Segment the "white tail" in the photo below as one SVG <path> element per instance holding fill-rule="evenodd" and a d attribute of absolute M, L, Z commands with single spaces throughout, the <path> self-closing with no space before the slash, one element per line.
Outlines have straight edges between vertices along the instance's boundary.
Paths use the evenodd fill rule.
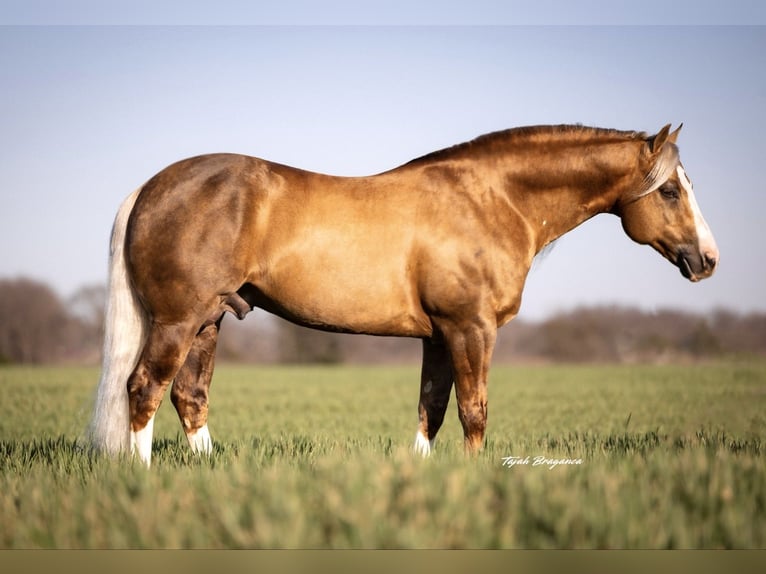
<path fill-rule="evenodd" d="M 88 430 L 88 438 L 93 448 L 110 454 L 127 453 L 130 447 L 130 430 L 127 380 L 135 366 L 145 341 L 149 317 L 134 292 L 127 270 L 124 247 L 128 219 L 140 191 L 140 187 L 123 201 L 119 209 L 112 230 L 109 264 L 102 371 L 96 394 L 94 409 Z"/>

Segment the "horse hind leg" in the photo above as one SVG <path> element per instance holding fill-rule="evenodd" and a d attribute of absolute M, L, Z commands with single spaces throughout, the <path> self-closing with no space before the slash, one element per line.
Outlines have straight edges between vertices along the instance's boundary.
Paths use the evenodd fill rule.
<path fill-rule="evenodd" d="M 198 328 L 193 322 L 171 324 L 152 323 L 148 337 L 136 366 L 128 380 L 127 386 L 129 403 L 131 451 L 149 467 L 151 460 L 151 451 L 154 417 L 167 388 L 185 362 Z"/>
<path fill-rule="evenodd" d="M 438 341 L 423 339 L 423 358 L 421 376 L 420 395 L 418 409 L 419 422 L 414 447 L 414 451 L 425 457 L 429 455 L 433 447 L 436 436 L 443 422 L 453 384 L 453 374 L 449 352 L 443 341 Z"/>
<path fill-rule="evenodd" d="M 193 452 L 208 455 L 212 452 L 212 442 L 207 425 L 208 413 L 209 389 L 214 369 L 215 354 L 221 319 L 205 327 L 196 336 L 184 363 L 174 380 L 171 391 L 171 400 L 177 412 L 188 441 Z"/>

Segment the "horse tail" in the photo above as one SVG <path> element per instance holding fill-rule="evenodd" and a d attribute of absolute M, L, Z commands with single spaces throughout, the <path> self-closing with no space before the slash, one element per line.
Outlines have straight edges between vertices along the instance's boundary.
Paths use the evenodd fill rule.
<path fill-rule="evenodd" d="M 137 362 L 147 336 L 149 318 L 134 289 L 128 272 L 124 247 L 128 220 L 141 189 L 140 187 L 124 200 L 119 209 L 113 225 L 111 238 L 105 316 L 102 371 L 96 392 L 95 403 L 87 433 L 90 446 L 97 450 L 110 454 L 127 453 L 130 445 L 130 426 L 127 381 Z"/>

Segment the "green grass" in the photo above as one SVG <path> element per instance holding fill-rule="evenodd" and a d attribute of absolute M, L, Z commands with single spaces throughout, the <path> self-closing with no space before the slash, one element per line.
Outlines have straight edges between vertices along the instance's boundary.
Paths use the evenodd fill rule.
<path fill-rule="evenodd" d="M 745 362 L 689 366 L 583 366 L 495 367 L 490 378 L 488 445 L 475 460 L 462 455 L 462 435 L 453 399 L 433 456 L 423 461 L 408 451 L 416 431 L 417 367 L 218 367 L 211 392 L 210 427 L 216 445 L 210 459 L 190 455 L 169 400 L 161 407 L 156 421 L 153 466 L 149 471 L 132 462 L 95 456 L 78 448 L 97 374 L 97 369 L 3 367 L 0 376 L 0 548 L 766 548 L 766 364 Z M 534 457 L 582 459 L 579 465 L 533 466 Z M 529 465 L 504 466 L 507 456 L 530 457 Z"/>

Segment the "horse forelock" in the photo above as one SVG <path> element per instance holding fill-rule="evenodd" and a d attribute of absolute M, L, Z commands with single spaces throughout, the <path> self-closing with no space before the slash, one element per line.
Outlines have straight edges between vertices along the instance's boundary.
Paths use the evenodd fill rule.
<path fill-rule="evenodd" d="M 677 145 L 668 142 L 663 145 L 650 170 L 643 179 L 642 189 L 634 196 L 630 199 L 636 200 L 655 191 L 672 176 L 680 163 L 680 157 Z"/>

